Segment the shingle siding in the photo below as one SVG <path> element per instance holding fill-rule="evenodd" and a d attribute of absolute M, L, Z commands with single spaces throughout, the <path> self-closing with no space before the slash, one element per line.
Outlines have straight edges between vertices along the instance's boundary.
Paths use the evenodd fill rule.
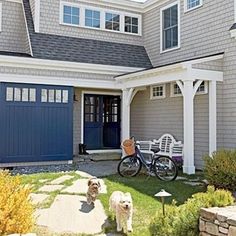
<path fill-rule="evenodd" d="M 88 29 L 79 27 L 67 26 L 59 24 L 60 16 L 60 0 L 54 0 L 50 1 L 46 0 L 41 0 L 40 6 L 41 10 L 40 25 L 40 31 L 41 33 L 61 35 L 64 36 L 75 37 L 100 40 L 112 42 L 123 43 L 128 44 L 143 45 L 142 37 L 138 36 L 131 35 L 119 33 L 110 32 L 99 30 Z M 73 2 L 80 3 L 80 2 L 73 0 L 67 2 Z M 111 10 L 120 10 L 114 8 Z M 87 4 L 85 5 L 91 6 L 91 4 Z M 106 9 L 110 9 L 107 6 Z"/>
<path fill-rule="evenodd" d="M 7 1 L 0 1 L 1 2 L 2 2 L 2 30 L 0 33 L 0 51 L 20 52 L 21 53 L 29 53 L 29 46 L 24 18 L 23 13 L 22 4 L 14 2 Z"/>

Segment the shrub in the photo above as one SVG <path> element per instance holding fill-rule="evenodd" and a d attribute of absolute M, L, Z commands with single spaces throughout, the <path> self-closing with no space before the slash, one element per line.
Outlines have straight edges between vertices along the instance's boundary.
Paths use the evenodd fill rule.
<path fill-rule="evenodd" d="M 221 151 L 214 152 L 212 156 L 213 157 L 208 156 L 204 157 L 205 167 L 204 171 L 205 177 L 208 180 L 209 184 L 216 186 L 218 188 L 222 188 L 227 189 L 232 191 L 236 191 L 236 150 L 219 150 Z"/>
<path fill-rule="evenodd" d="M 195 194 L 182 205 L 178 206 L 177 207 L 174 201 L 171 206 L 166 206 L 166 215 L 164 218 L 161 210 L 158 211 L 156 216 L 155 216 L 150 228 L 151 235 L 160 236 L 195 236 L 199 235 L 198 227 L 198 223 L 200 215 L 200 209 L 203 207 L 217 207 L 215 206 L 221 207 L 231 205 L 233 204 L 234 200 L 231 193 L 225 190 L 215 190 L 214 186 L 209 186 L 206 193 L 199 193 Z"/>
<path fill-rule="evenodd" d="M 8 172 L 4 171 L 0 171 L 0 235 L 15 233 L 28 233 L 32 228 L 34 222 L 32 216 L 33 212 L 33 208 L 32 204 L 28 201 L 29 198 L 30 190 L 20 184 L 20 176 L 11 176 Z"/>

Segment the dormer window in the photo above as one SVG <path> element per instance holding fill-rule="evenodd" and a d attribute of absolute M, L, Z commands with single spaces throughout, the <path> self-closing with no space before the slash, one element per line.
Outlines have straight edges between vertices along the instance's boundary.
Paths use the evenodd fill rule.
<path fill-rule="evenodd" d="M 85 26 L 89 27 L 100 28 L 100 13 L 99 11 L 91 10 L 86 9 L 85 12 Z"/>
<path fill-rule="evenodd" d="M 80 8 L 68 5 L 64 5 L 63 8 L 63 23 L 73 25 L 79 25 L 80 21 Z"/>
<path fill-rule="evenodd" d="M 138 24 L 139 26 L 138 18 L 136 17 L 125 16 L 125 32 L 131 33 L 138 34 Z"/>
<path fill-rule="evenodd" d="M 107 13 L 106 12 L 105 19 L 105 28 L 109 30 L 120 31 L 120 16 L 119 14 Z"/>
<path fill-rule="evenodd" d="M 185 12 L 198 8 L 198 7 L 202 6 L 202 0 L 185 0 Z"/>

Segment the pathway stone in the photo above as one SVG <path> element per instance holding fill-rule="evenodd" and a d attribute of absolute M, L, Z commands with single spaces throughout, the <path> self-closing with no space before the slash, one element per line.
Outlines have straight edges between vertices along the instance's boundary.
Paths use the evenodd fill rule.
<path fill-rule="evenodd" d="M 187 180 L 187 178 L 185 177 L 177 176 L 176 180 Z"/>
<path fill-rule="evenodd" d="M 76 171 L 75 173 L 82 177 L 83 178 L 92 178 L 95 177 L 83 171 Z"/>
<path fill-rule="evenodd" d="M 97 234 L 101 232 L 103 226 L 107 221 L 107 217 L 105 213 L 104 209 L 100 201 L 96 199 L 95 205 L 91 206 L 87 205 L 86 201 L 86 197 L 82 196 L 72 195 L 58 195 L 53 203 L 49 209 L 40 209 L 36 211 L 36 217 L 38 225 L 48 227 L 50 231 L 57 233 L 63 233 L 67 232 L 72 233 Z"/>
<path fill-rule="evenodd" d="M 44 183 L 50 180 L 48 179 L 43 179 L 39 180 L 40 183 Z"/>
<path fill-rule="evenodd" d="M 88 179 L 81 179 L 77 180 L 73 183 L 74 184 L 66 188 L 61 192 L 63 193 L 67 193 L 82 194 L 86 194 L 88 189 Z M 107 188 L 103 180 L 101 179 L 99 179 L 101 186 L 100 194 L 101 193 L 106 194 L 107 192 Z"/>
<path fill-rule="evenodd" d="M 7 236 L 38 236 L 34 233 L 30 233 L 26 234 L 13 234 Z"/>
<path fill-rule="evenodd" d="M 75 178 L 73 176 L 69 175 L 65 175 L 63 176 L 62 176 L 58 178 L 57 178 L 49 183 L 53 185 L 58 185 L 64 183 L 64 182 L 73 178 Z"/>
<path fill-rule="evenodd" d="M 32 203 L 36 205 L 37 204 L 41 203 L 49 197 L 49 195 L 45 194 L 41 194 L 31 193 L 30 196 Z"/>
<path fill-rule="evenodd" d="M 58 190 L 60 190 L 65 186 L 61 185 L 45 185 L 41 187 L 38 191 L 45 192 L 52 192 Z"/>

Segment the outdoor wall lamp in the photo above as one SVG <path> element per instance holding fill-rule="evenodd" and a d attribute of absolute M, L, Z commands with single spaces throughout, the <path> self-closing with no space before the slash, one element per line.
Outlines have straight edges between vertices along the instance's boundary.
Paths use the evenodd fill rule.
<path fill-rule="evenodd" d="M 173 195 L 167 192 L 163 189 L 162 190 L 153 196 L 158 197 L 160 197 L 162 202 L 163 215 L 165 218 L 165 197 L 169 197 Z"/>

